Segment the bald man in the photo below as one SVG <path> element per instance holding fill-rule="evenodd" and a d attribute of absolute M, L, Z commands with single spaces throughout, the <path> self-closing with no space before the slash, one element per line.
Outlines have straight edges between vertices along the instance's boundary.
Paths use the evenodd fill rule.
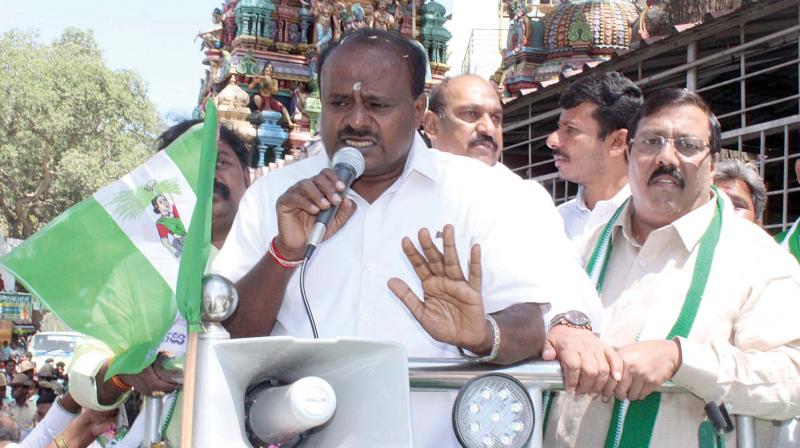
<path fill-rule="evenodd" d="M 447 152 L 477 159 L 491 166 L 495 166 L 499 160 L 503 147 L 502 125 L 503 113 L 502 105 L 496 91 L 490 83 L 477 75 L 462 75 L 457 77 L 446 79 L 430 93 L 428 108 L 424 116 L 424 128 L 433 148 Z"/>

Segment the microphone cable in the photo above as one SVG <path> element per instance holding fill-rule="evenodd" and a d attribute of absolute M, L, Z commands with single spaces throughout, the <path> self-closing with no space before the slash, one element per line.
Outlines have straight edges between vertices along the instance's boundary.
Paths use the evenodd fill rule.
<path fill-rule="evenodd" d="M 300 288 L 301 296 L 306 312 L 312 331 L 314 339 L 319 339 L 318 331 L 316 326 L 314 317 L 308 299 L 305 288 L 305 272 L 310 260 L 310 254 L 307 254 L 304 258 L 303 262 L 301 266 L 300 275 Z"/>

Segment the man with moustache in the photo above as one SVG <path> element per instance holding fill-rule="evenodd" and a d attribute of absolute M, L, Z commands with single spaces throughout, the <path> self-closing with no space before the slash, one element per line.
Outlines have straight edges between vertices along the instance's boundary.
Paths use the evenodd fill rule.
<path fill-rule="evenodd" d="M 578 79 L 563 91 L 559 101 L 562 111 L 559 118 L 558 129 L 549 135 L 546 144 L 552 150 L 556 168 L 561 178 L 581 185 L 575 198 L 559 206 L 558 210 L 564 221 L 564 227 L 569 239 L 578 241 L 585 233 L 606 222 L 617 208 L 630 194 L 627 184 L 627 162 L 626 157 L 628 130 L 626 125 L 642 103 L 642 96 L 638 87 L 631 81 L 617 72 L 592 74 Z"/>
<path fill-rule="evenodd" d="M 432 90 L 429 96 L 428 109 L 423 116 L 425 135 L 430 139 L 432 147 L 439 150 L 480 160 L 490 166 L 496 166 L 503 149 L 503 137 L 502 130 L 503 110 L 498 95 L 490 83 L 476 75 L 469 74 L 446 79 Z"/>
<path fill-rule="evenodd" d="M 617 348 L 624 364 L 621 380 L 609 379 L 598 401 L 589 396 L 560 397 L 555 401 L 545 440 L 545 446 L 601 447 L 604 434 L 607 447 L 691 447 L 724 446 L 704 414 L 706 402 L 725 403 L 731 414 L 748 415 L 770 420 L 781 419 L 800 414 L 800 327 L 794 322 L 800 310 L 800 266 L 758 227 L 736 216 L 728 198 L 710 187 L 720 149 L 720 125 L 700 95 L 683 89 L 667 89 L 651 94 L 630 125 L 629 178 L 632 197 L 616 210 L 608 224 L 597 229 L 582 247 L 591 276 L 595 280 L 605 311 L 602 340 Z M 667 379 L 690 393 L 654 393 Z M 769 436 L 771 423 L 759 422 L 756 427 L 759 440 Z"/>
<path fill-rule="evenodd" d="M 76 348 L 70 367 L 70 389 L 68 393 L 80 407 L 97 411 L 108 411 L 121 406 L 128 397 L 133 389 L 145 395 L 151 395 L 156 391 L 170 394 L 180 386 L 172 374 L 161 367 L 158 360 L 138 374 L 118 374 L 106 382 L 105 375 L 113 352 L 101 341 L 91 339 L 84 342 Z M 208 259 L 212 261 L 222 246 L 234 220 L 241 199 L 250 183 L 250 174 L 247 164 L 249 159 L 251 142 L 246 141 L 231 127 L 223 123 L 220 127 L 214 181 L 212 211 L 211 251 Z M 177 356 L 182 356 L 185 349 L 186 322 L 179 313 L 164 340 Z M 171 127 L 160 136 L 156 143 L 159 151 L 165 148 L 195 125 L 201 125 L 204 120 L 188 120 Z M 122 438 L 114 442 L 116 447 L 139 447 L 144 433 L 144 418 L 139 418 L 133 424 L 129 432 Z M 167 429 L 167 437 L 173 441 L 179 440 L 180 418 L 172 418 Z M 172 403 L 179 398 L 171 394 L 165 397 L 165 409 L 169 409 Z"/>
<path fill-rule="evenodd" d="M 401 342 L 412 357 L 456 357 L 467 351 L 487 362 L 510 363 L 538 355 L 545 335 L 541 308 L 552 313 L 572 310 L 590 315 L 596 296 L 561 231 L 558 216 L 547 193 L 540 186 L 497 171 L 470 159 L 428 149 L 416 131 L 425 111 L 424 85 L 426 56 L 419 46 L 399 35 L 373 29 L 362 29 L 347 35 L 324 50 L 318 66 L 322 105 L 321 137 L 326 151 L 263 177 L 246 193 L 228 240 L 215 261 L 214 271 L 235 281 L 240 304 L 226 326 L 233 337 L 273 335 L 312 336 L 312 328 L 301 297 L 298 271 L 316 214 L 339 204 L 323 243 L 315 251 L 305 274 L 305 288 L 320 337 L 352 336 Z M 459 446 L 451 430 L 451 408 L 455 393 L 429 393 L 412 395 L 412 419 L 416 446 Z M 366 170 L 348 191 L 329 166 L 334 153 L 347 145 L 362 152 Z M 560 325 L 549 333 L 556 343 L 569 336 L 603 356 L 605 347 L 587 330 Z M 588 373 L 584 382 L 594 384 L 601 372 Z M 416 234 L 422 251 L 407 236 Z M 518 207 L 524 197 L 527 207 Z"/>

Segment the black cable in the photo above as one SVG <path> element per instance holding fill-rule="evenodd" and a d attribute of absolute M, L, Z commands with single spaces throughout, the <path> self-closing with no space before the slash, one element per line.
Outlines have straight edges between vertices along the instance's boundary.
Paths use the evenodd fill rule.
<path fill-rule="evenodd" d="M 314 339 L 318 339 L 319 337 L 317 329 L 311 308 L 306 294 L 305 287 L 305 271 L 309 261 L 310 255 L 307 254 L 305 258 L 301 267 L 300 276 L 300 287 L 301 295 L 303 302 L 311 327 Z"/>

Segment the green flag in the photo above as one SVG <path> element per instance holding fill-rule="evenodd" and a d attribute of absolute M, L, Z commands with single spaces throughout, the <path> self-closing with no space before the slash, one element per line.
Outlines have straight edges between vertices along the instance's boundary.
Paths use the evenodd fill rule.
<path fill-rule="evenodd" d="M 197 331 L 200 318 L 200 295 L 201 281 L 209 250 L 212 189 L 216 156 L 217 114 L 213 103 L 208 103 L 205 122 L 192 127 L 162 151 L 121 179 L 105 187 L 63 213 L 18 247 L 0 260 L 0 266 L 13 273 L 26 288 L 73 329 L 105 342 L 116 354 L 108 375 L 140 372 L 154 360 L 158 349 L 180 310 L 191 330 Z"/>

